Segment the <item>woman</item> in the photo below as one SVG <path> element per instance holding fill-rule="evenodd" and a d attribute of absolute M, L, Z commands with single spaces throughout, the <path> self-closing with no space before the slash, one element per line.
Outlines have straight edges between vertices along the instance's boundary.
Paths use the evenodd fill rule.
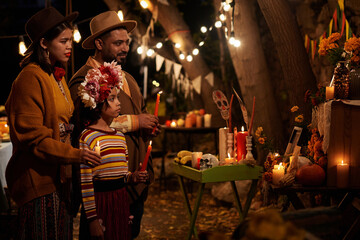
<path fill-rule="evenodd" d="M 71 127 L 69 123 L 74 107 L 64 77 L 65 71 L 61 67 L 65 66 L 70 57 L 72 48 L 72 28 L 70 24 L 77 16 L 77 12 L 73 13 L 66 17 L 62 16 L 55 8 L 46 8 L 33 15 L 26 24 L 25 29 L 32 42 L 27 51 L 26 56 L 21 63 L 22 70 L 14 82 L 9 96 L 5 105 L 9 120 L 11 140 L 13 144 L 13 153 L 6 170 L 6 179 L 11 196 L 19 208 L 19 239 L 72 239 L 72 218 L 66 208 L 65 197 L 61 192 L 69 192 L 63 188 L 71 178 L 71 163 L 81 163 L 95 166 L 100 163 L 100 156 L 93 151 L 76 149 L 70 146 L 70 137 Z"/>

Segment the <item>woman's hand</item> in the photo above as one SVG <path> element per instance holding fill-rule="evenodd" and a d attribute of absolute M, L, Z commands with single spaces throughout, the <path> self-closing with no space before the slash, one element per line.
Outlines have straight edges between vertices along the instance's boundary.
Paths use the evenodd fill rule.
<path fill-rule="evenodd" d="M 104 230 L 102 226 L 101 225 L 100 220 L 96 219 L 89 223 L 89 227 L 91 238 L 92 239 L 96 239 L 104 240 Z"/>
<path fill-rule="evenodd" d="M 97 166 L 101 164 L 101 156 L 95 152 L 87 149 L 82 149 L 81 154 L 81 161 L 82 163 L 87 165 L 91 167 L 93 167 Z"/>

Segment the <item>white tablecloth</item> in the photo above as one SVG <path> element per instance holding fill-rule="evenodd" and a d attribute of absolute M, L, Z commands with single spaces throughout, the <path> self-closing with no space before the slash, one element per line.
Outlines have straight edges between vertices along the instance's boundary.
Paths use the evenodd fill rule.
<path fill-rule="evenodd" d="M 5 187 L 7 186 L 5 177 L 5 173 L 6 167 L 11 157 L 13 148 L 11 142 L 2 142 L 0 148 L 0 178 L 1 184 L 4 188 Z"/>

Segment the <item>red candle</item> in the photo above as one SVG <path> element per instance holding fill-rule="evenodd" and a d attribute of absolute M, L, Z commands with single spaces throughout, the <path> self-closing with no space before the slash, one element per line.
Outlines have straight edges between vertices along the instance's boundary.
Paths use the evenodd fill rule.
<path fill-rule="evenodd" d="M 152 149 L 151 143 L 152 145 L 152 141 L 151 140 L 148 146 L 144 161 L 143 162 L 141 169 L 141 171 L 144 171 L 147 167 L 148 160 Z"/>
<path fill-rule="evenodd" d="M 246 136 L 248 136 L 248 132 L 246 131 L 244 131 L 244 127 L 242 127 L 241 130 L 241 132 L 238 132 L 236 138 L 237 138 L 236 142 L 237 148 L 237 160 L 239 161 L 246 158 L 245 157 L 247 152 L 246 151 Z"/>
<path fill-rule="evenodd" d="M 160 99 L 160 95 L 162 92 L 161 90 L 158 94 L 157 92 L 157 97 L 156 102 L 154 114 L 156 116 L 158 116 L 158 110 Z M 152 133 L 153 134 L 155 133 L 156 127 L 154 127 Z"/>

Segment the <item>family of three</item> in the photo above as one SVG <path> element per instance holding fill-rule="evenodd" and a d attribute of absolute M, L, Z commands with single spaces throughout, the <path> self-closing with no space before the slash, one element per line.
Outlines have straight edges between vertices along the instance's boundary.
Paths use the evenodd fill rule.
<path fill-rule="evenodd" d="M 64 78 L 66 65 L 72 53 L 72 23 L 78 15 L 77 11 L 65 17 L 54 8 L 50 7 L 39 11 L 28 20 L 25 29 L 31 43 L 20 65 L 22 70 L 14 82 L 5 106 L 9 122 L 13 153 L 6 170 L 7 185 L 11 196 L 18 206 L 18 217 L 19 221 L 16 239 L 72 239 L 73 218 L 80 208 L 77 203 L 81 203 L 80 239 L 131 239 L 138 236 L 149 184 L 154 179 L 151 160 L 144 171 L 139 170 L 145 156 L 148 140 L 160 132 L 158 118 L 146 112 L 145 103 L 135 79 L 128 73 L 122 70 L 130 45 L 129 33 L 137 26 L 135 21 L 121 21 L 113 10 L 96 15 L 90 22 L 91 35 L 82 44 L 83 48 L 95 50 L 94 56 L 89 57 L 86 63 L 71 79 L 68 84 Z M 155 133 L 151 132 L 156 127 Z"/>

